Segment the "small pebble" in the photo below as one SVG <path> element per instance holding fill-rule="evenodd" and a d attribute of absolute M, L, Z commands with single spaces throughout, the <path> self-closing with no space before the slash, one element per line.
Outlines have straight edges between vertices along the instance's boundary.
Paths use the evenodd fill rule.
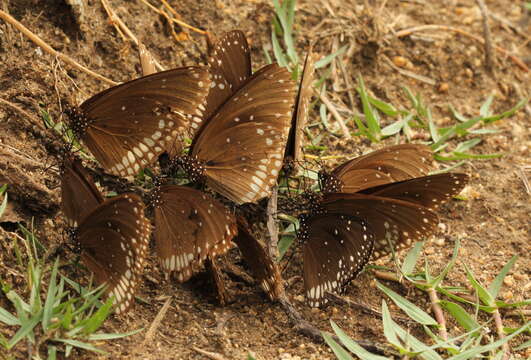
<path fill-rule="evenodd" d="M 439 85 L 438 90 L 439 92 L 444 93 L 448 92 L 449 88 L 449 84 L 445 82 L 444 82 Z"/>
<path fill-rule="evenodd" d="M 513 292 L 511 291 L 507 291 L 502 294 L 502 298 L 506 301 L 507 301 L 513 298 Z"/>
<path fill-rule="evenodd" d="M 404 67 L 407 65 L 408 61 L 407 59 L 401 56 L 396 56 L 392 58 L 393 63 L 398 67 Z"/>
<path fill-rule="evenodd" d="M 506 276 L 503 281 L 504 285 L 511 286 L 515 285 L 514 284 L 514 281 L 513 276 L 509 275 L 510 276 Z"/>
<path fill-rule="evenodd" d="M 445 243 L 445 239 L 443 238 L 435 238 L 433 242 L 435 243 L 435 245 L 443 247 Z"/>

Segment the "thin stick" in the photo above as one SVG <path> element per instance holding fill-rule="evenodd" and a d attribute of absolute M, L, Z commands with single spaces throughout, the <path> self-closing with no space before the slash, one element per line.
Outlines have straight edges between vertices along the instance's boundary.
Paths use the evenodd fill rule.
<path fill-rule="evenodd" d="M 484 40 L 480 37 L 469 33 L 461 29 L 449 26 L 432 24 L 430 25 L 423 25 L 414 27 L 407 29 L 402 30 L 394 34 L 398 38 L 407 36 L 415 32 L 423 31 L 428 30 L 441 30 L 445 31 L 454 32 L 470 38 L 484 44 Z M 529 72 L 529 69 L 525 63 L 521 59 L 516 56 L 511 54 L 506 50 L 498 46 L 494 46 L 494 49 L 498 51 L 508 57 L 519 67 L 526 72 Z"/>
<path fill-rule="evenodd" d="M 171 22 L 172 21 L 183 27 L 187 28 L 198 33 L 202 35 L 207 35 L 207 32 L 203 30 L 194 27 L 180 20 L 173 18 L 171 18 Z M 159 14 L 164 16 L 164 15 L 161 10 L 158 9 L 145 0 L 139 0 L 151 9 Z"/>
<path fill-rule="evenodd" d="M 318 156 L 310 154 L 304 154 L 304 157 L 308 159 L 317 160 L 329 160 L 338 159 L 342 159 L 346 157 L 345 155 L 336 155 L 322 156 Z"/>
<path fill-rule="evenodd" d="M 135 45 L 139 47 L 140 43 L 137 38 L 121 19 L 122 18 L 118 17 L 107 1 L 108 0 L 101 0 L 102 3 L 110 18 L 112 22 L 118 24 L 119 26 L 132 41 Z M 156 60 L 152 54 L 150 54 L 151 60 L 155 66 L 158 71 L 165 71 L 164 67 Z"/>
<path fill-rule="evenodd" d="M 111 9 L 109 5 L 106 0 L 100 0 L 106 12 L 110 19 L 111 24 L 112 24 L 121 37 L 123 41 L 126 41 L 127 39 L 120 28 L 117 21 L 116 22 L 116 17 L 114 13 Z"/>
<path fill-rule="evenodd" d="M 416 80 L 426 83 L 432 86 L 436 85 L 436 81 L 432 79 L 422 75 L 414 73 L 414 72 L 400 68 L 393 63 L 387 56 L 383 54 L 383 57 L 385 61 L 395 70 L 401 74 L 415 79 Z"/>
<path fill-rule="evenodd" d="M 483 0 L 475 0 L 480 10 L 482 16 L 483 34 L 484 40 L 485 62 L 485 66 L 487 71 L 492 75 L 494 75 L 494 64 L 492 54 L 492 45 L 490 28 L 488 22 L 488 11 L 486 6 Z"/>
<path fill-rule="evenodd" d="M 85 67 L 77 62 L 71 58 L 55 50 L 34 33 L 33 33 L 23 25 L 4 11 L 0 10 L 0 17 L 6 22 L 12 25 L 16 28 L 21 32 L 33 42 L 40 47 L 45 51 L 51 55 L 60 59 L 66 63 L 79 70 L 89 75 L 107 83 L 114 86 L 119 84 Z"/>
<path fill-rule="evenodd" d="M 497 333 L 500 340 L 505 338 L 505 335 L 502 321 L 500 313 L 498 309 L 494 309 L 493 316 L 495 323 Z M 502 348 L 504 352 L 503 358 L 501 359 L 505 360 L 509 360 L 511 356 L 510 355 L 510 351 L 509 344 L 507 341 L 503 343 Z"/>
<path fill-rule="evenodd" d="M 215 360 L 225 360 L 225 358 L 220 354 L 211 352 L 204 350 L 201 349 L 194 346 L 192 346 L 192 349 L 197 352 L 205 356 L 210 359 Z"/>
<path fill-rule="evenodd" d="M 339 124 L 345 137 L 348 139 L 352 139 L 352 137 L 341 116 L 338 112 L 334 105 L 332 103 L 326 96 L 323 92 L 318 92 L 320 100 L 325 104 Z"/>
<path fill-rule="evenodd" d="M 21 108 L 19 106 L 4 99 L 0 98 L 0 103 L 6 105 L 11 108 L 20 113 L 27 118 L 32 120 L 35 125 L 39 124 L 42 129 L 42 124 L 39 120 L 38 122 L 35 117 Z"/>
<path fill-rule="evenodd" d="M 267 215 L 267 222 L 268 236 L 266 236 L 267 247 L 270 258 L 274 261 L 278 257 L 279 253 L 277 243 L 278 245 L 278 231 L 276 213 L 277 215 L 278 190 L 278 186 L 275 186 L 272 190 L 272 194 L 268 201 L 266 213 Z"/>
<path fill-rule="evenodd" d="M 440 327 L 439 334 L 444 341 L 448 341 L 448 336 L 444 314 L 440 305 L 436 290 L 432 288 L 428 288 L 427 290 L 432 306 L 432 310 L 438 323 Z"/>
<path fill-rule="evenodd" d="M 164 317 L 171 304 L 172 297 L 170 296 L 163 305 L 154 319 L 150 327 L 146 333 L 142 346 L 146 344 L 147 342 L 151 341 Z"/>
<path fill-rule="evenodd" d="M 527 167 L 523 166 L 525 167 L 520 167 L 517 172 L 517 173 L 522 180 L 523 183 L 527 193 L 529 196 L 531 193 L 531 186 L 526 174 L 525 171 L 531 169 L 531 167 Z"/>

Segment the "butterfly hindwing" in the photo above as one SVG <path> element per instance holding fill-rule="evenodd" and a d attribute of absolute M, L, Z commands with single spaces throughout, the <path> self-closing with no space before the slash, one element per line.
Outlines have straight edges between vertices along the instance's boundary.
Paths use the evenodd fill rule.
<path fill-rule="evenodd" d="M 212 258 L 229 250 L 232 245 L 231 241 L 237 231 L 234 216 L 228 212 L 224 205 L 207 194 L 195 189 L 183 186 L 173 185 L 165 185 L 158 188 L 159 199 L 155 207 L 155 236 L 157 253 L 162 269 L 167 272 L 175 271 L 179 281 L 185 281 L 189 279 L 200 264 L 204 262 L 207 257 Z"/>

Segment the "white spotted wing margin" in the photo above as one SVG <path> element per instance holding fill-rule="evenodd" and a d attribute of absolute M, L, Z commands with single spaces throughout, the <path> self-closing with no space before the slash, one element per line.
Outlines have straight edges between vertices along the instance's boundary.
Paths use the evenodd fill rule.
<path fill-rule="evenodd" d="M 372 258 L 377 259 L 392 252 L 391 246 L 397 251 L 407 248 L 417 241 L 421 241 L 433 235 L 438 225 L 438 216 L 428 208 L 411 202 L 386 197 L 362 194 L 335 193 L 325 195 L 321 204 L 327 213 L 354 216 L 365 221 L 373 231 L 375 243 Z"/>
<path fill-rule="evenodd" d="M 204 165 L 207 184 L 214 190 L 237 204 L 255 202 L 270 195 L 271 189 L 275 184 L 282 165 L 285 146 L 290 124 L 294 99 L 295 88 L 289 72 L 276 64 L 271 64 L 257 71 L 240 90 L 236 92 L 202 128 L 192 144 L 191 155 L 197 158 Z"/>
<path fill-rule="evenodd" d="M 252 72 L 250 52 L 246 38 L 242 31 L 238 30 L 234 30 L 227 33 L 213 46 L 208 62 L 210 71 L 212 75 L 212 80 L 209 93 L 206 102 L 204 114 L 203 118 L 207 121 L 212 117 L 223 103 L 241 87 L 251 76 Z"/>
<path fill-rule="evenodd" d="M 308 303 L 312 307 L 318 307 L 327 303 L 326 292 L 340 292 L 351 280 L 355 278 L 368 262 L 372 253 L 374 242 L 373 233 L 365 222 L 354 216 L 334 214 L 322 214 L 309 217 L 301 223 L 301 233 L 307 234 L 303 240 L 303 260 L 305 293 Z"/>
<path fill-rule="evenodd" d="M 81 249 L 81 257 L 88 269 L 94 273 L 94 277 L 97 284 L 106 284 L 106 295 L 115 297 L 115 312 L 120 313 L 127 311 L 134 303 L 134 296 L 139 285 L 147 254 L 147 247 L 151 232 L 151 226 L 149 221 L 144 215 L 144 205 L 139 197 L 134 194 L 126 194 L 109 199 L 91 211 L 81 222 L 76 232 L 76 239 Z"/>
<path fill-rule="evenodd" d="M 200 123 L 203 115 L 201 108 L 210 87 L 210 75 L 205 68 L 195 67 L 184 67 L 157 73 L 130 81 L 106 90 L 85 101 L 80 107 L 81 116 L 70 120 L 73 128 L 83 129 L 78 135 L 105 170 L 114 175 L 130 177 L 138 173 L 140 169 L 156 161 L 159 155 L 169 149 L 174 149 L 186 136 L 194 122 Z"/>
<path fill-rule="evenodd" d="M 237 233 L 235 216 L 229 213 L 225 206 L 211 196 L 193 188 L 175 185 L 165 185 L 158 188 L 159 199 L 155 207 L 155 230 L 156 252 L 162 269 L 169 273 L 174 272 L 178 281 L 183 282 L 188 280 L 203 264 L 207 258 L 213 258 L 226 252 L 233 246 L 231 240 Z"/>

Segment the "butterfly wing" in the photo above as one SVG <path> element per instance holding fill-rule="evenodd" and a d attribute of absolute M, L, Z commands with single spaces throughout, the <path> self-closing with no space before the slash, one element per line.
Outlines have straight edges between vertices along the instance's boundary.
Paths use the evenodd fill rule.
<path fill-rule="evenodd" d="M 430 169 L 429 164 L 432 154 L 430 148 L 424 145 L 412 144 L 403 144 L 388 147 L 363 155 L 346 162 L 338 167 L 329 174 L 322 175 L 324 192 L 345 192 L 352 193 L 373 187 L 389 183 L 413 178 L 426 175 Z"/>
<path fill-rule="evenodd" d="M 342 215 L 329 213 L 305 217 L 301 217 L 300 237 L 303 242 L 304 280 L 305 293 L 310 306 L 316 307 L 327 302 L 324 296 L 327 291 L 331 292 L 340 290 L 354 278 L 364 267 L 370 259 L 374 243 L 373 233 L 364 221 L 359 218 L 349 215 Z"/>
<path fill-rule="evenodd" d="M 162 269 L 167 272 L 175 271 L 179 281 L 186 281 L 191 277 L 195 269 L 208 257 L 212 258 L 229 250 L 231 246 L 231 241 L 237 232 L 235 219 L 219 201 L 200 191 L 189 187 L 173 185 L 163 185 L 158 191 L 160 198 L 155 207 L 155 230 L 156 250 Z"/>
<path fill-rule="evenodd" d="M 139 284 L 147 253 L 147 247 L 151 230 L 150 222 L 144 215 L 144 206 L 141 199 L 132 193 L 118 196 L 106 201 L 97 207 L 84 218 L 77 229 L 76 238 L 81 248 L 81 256 L 88 269 L 94 273 L 96 283 L 107 285 L 106 294 L 115 297 L 116 312 L 121 313 L 126 311 L 133 303 L 133 297 Z"/>
<path fill-rule="evenodd" d="M 283 155 L 294 98 L 294 87 L 288 71 L 273 63 L 256 72 L 246 84 L 224 104 L 212 119 L 201 130 L 192 144 L 191 155 L 197 158 L 204 165 L 207 184 L 214 190 L 238 204 L 253 202 L 270 195 L 271 187 L 275 185 L 278 174 L 282 165 Z"/>
<path fill-rule="evenodd" d="M 91 177 L 81 163 L 80 159 L 70 156 L 66 156 L 62 164 L 61 185 L 61 204 L 62 210 L 70 227 L 77 227 L 81 220 L 91 211 L 104 201 L 103 197 L 95 185 Z"/>
<path fill-rule="evenodd" d="M 296 100 L 289 134 L 286 146 L 285 157 L 285 161 L 292 161 L 296 164 L 302 160 L 302 141 L 304 129 L 306 127 L 308 116 L 308 108 L 312 92 L 312 84 L 315 68 L 315 58 L 311 48 L 307 54 L 303 68 L 301 80 Z"/>
<path fill-rule="evenodd" d="M 468 175 L 457 173 L 443 173 L 440 174 L 416 178 L 379 186 L 364 190 L 363 193 L 370 194 L 376 196 L 397 199 L 418 204 L 430 209 L 435 209 L 441 204 L 447 201 L 460 193 L 469 180 Z"/>
<path fill-rule="evenodd" d="M 342 193 L 332 193 L 325 196 L 321 204 L 326 213 L 354 216 L 367 222 L 374 234 L 374 244 L 373 259 L 383 257 L 391 252 L 391 246 L 398 250 L 408 247 L 415 241 L 419 241 L 432 235 L 438 224 L 438 218 L 436 214 L 424 206 L 401 200 L 371 195 Z"/>
<path fill-rule="evenodd" d="M 238 234 L 234 240 L 241 252 L 242 256 L 252 273 L 255 279 L 272 301 L 277 300 L 284 291 L 281 275 L 277 265 L 267 254 L 265 249 L 255 237 L 251 233 L 246 222 L 242 219 L 238 219 Z"/>
<path fill-rule="evenodd" d="M 156 160 L 158 156 L 168 148 L 175 148 L 175 141 L 184 140 L 190 125 L 199 124 L 202 120 L 202 105 L 208 92 L 210 81 L 208 72 L 204 69 L 196 67 L 185 67 L 152 74 L 111 88 L 87 100 L 80 107 L 82 116 L 73 116 L 72 126 L 95 157 L 106 170 L 113 174 L 126 177 L 136 174 L 140 169 Z"/>
<path fill-rule="evenodd" d="M 226 100 L 238 90 L 251 76 L 252 72 L 250 52 L 246 38 L 242 31 L 238 30 L 227 32 L 213 47 L 208 62 L 210 71 L 212 75 L 211 87 L 207 99 L 203 119 L 209 120 L 212 116 Z"/>

